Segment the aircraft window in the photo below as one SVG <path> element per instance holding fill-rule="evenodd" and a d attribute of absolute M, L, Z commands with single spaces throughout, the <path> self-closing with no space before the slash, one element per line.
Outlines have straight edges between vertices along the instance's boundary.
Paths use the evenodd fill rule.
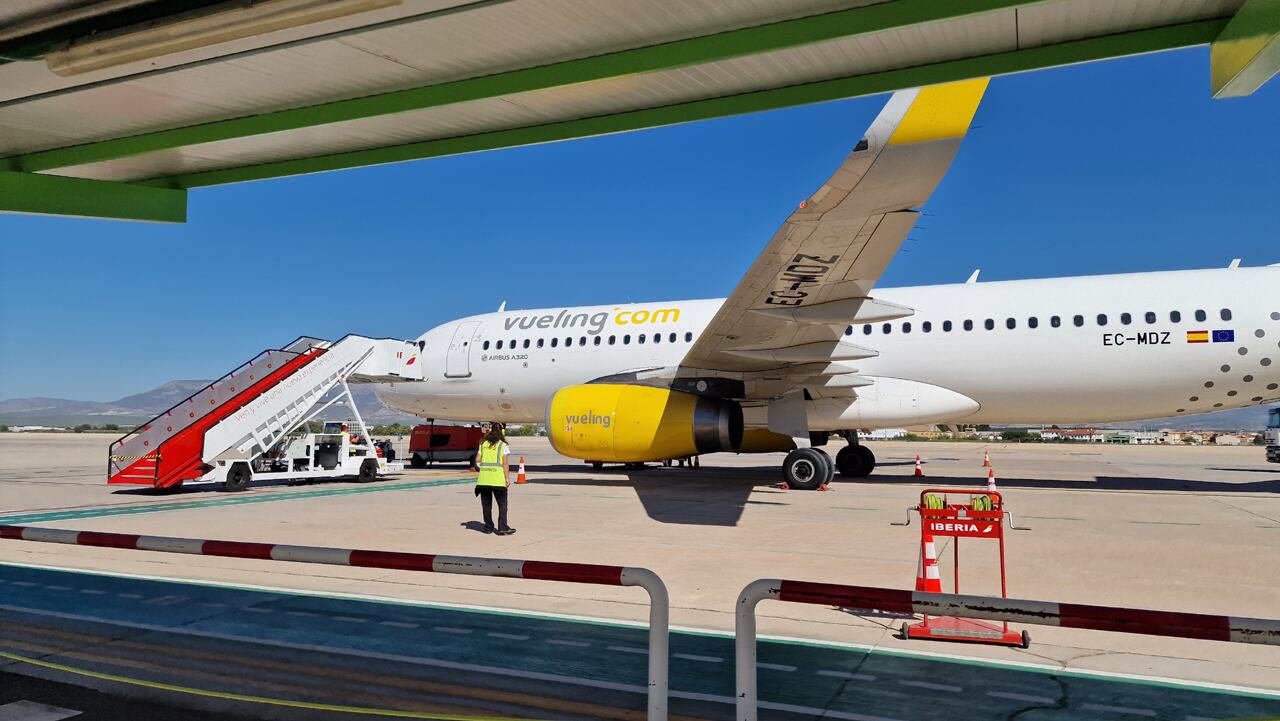
<path fill-rule="evenodd" d="M 1223 308 L 1220 312 L 1220 316 L 1222 320 L 1227 321 L 1232 320 L 1232 312 L 1228 309 Z"/>
<path fill-rule="evenodd" d="M 1011 317 L 1006 319 L 1006 327 L 1011 330 L 1016 328 L 1016 319 Z"/>
<path fill-rule="evenodd" d="M 969 331 L 973 330 L 973 321 L 966 319 L 963 323 L 964 330 Z"/>
<path fill-rule="evenodd" d="M 989 331 L 994 329 L 995 324 L 993 319 L 988 318 L 984 322 L 984 327 Z"/>
<path fill-rule="evenodd" d="M 1121 314 L 1120 319 L 1122 324 L 1128 325 L 1132 322 L 1132 318 L 1130 314 L 1126 312 Z"/>
<path fill-rule="evenodd" d="M 1181 316 L 1180 312 L 1175 310 L 1170 312 L 1170 321 L 1173 323 L 1179 323 L 1181 320 Z"/>
<path fill-rule="evenodd" d="M 943 332 L 951 332 L 953 325 L 950 320 L 945 320 L 942 325 Z"/>
<path fill-rule="evenodd" d="M 611 334 L 608 338 L 608 344 L 610 345 L 614 345 L 616 341 L 616 336 L 612 335 Z"/>
<path fill-rule="evenodd" d="M 1199 309 L 1195 311 L 1195 318 L 1198 322 L 1202 322 L 1207 319 L 1207 315 L 1204 310 L 1199 310 Z"/>
<path fill-rule="evenodd" d="M 583 346 L 587 345 L 587 336 L 580 336 L 578 345 Z M 572 337 L 566 339 L 566 345 L 572 345 Z"/>
<path fill-rule="evenodd" d="M 1149 311 L 1145 313 L 1145 321 L 1149 324 L 1153 324 L 1157 322 L 1157 317 L 1156 313 Z"/>
<path fill-rule="evenodd" d="M 503 342 L 504 341 L 500 340 L 496 342 L 496 349 L 501 350 L 503 347 Z"/>
<path fill-rule="evenodd" d="M 902 325 L 902 333 L 910 333 L 912 328 L 911 322 L 904 322 Z"/>
<path fill-rule="evenodd" d="M 637 337 L 637 343 L 641 344 L 645 343 L 647 338 L 646 334 L 640 333 Z"/>
<path fill-rule="evenodd" d="M 601 337 L 599 336 L 595 336 L 594 341 L 594 345 L 598 346 L 601 345 Z"/>
<path fill-rule="evenodd" d="M 926 321 L 921 324 L 921 328 L 922 332 L 929 333 L 932 329 L 932 322 Z"/>
<path fill-rule="evenodd" d="M 508 347 L 511 349 L 515 349 L 519 346 L 517 346 L 517 341 L 513 339 L 509 341 Z"/>
<path fill-rule="evenodd" d="M 1073 324 L 1077 327 L 1082 327 L 1084 324 L 1084 317 L 1081 315 L 1075 315 L 1073 318 Z"/>
<path fill-rule="evenodd" d="M 541 338 L 537 339 L 536 344 L 537 348 L 543 348 L 544 344 L 544 338 Z"/>
<path fill-rule="evenodd" d="M 485 340 L 483 344 L 483 350 L 489 350 L 490 346 L 490 341 Z"/>
<path fill-rule="evenodd" d="M 1029 328 L 1034 329 L 1038 327 L 1038 318 L 1034 316 L 1028 318 L 1027 324 Z"/>
<path fill-rule="evenodd" d="M 1059 316 L 1055 315 L 1050 317 L 1050 325 L 1055 328 L 1061 327 L 1061 320 Z"/>
<path fill-rule="evenodd" d="M 553 337 L 550 341 L 550 347 L 555 348 L 557 347 L 558 343 L 558 337 Z"/>
<path fill-rule="evenodd" d="M 693 338 L 693 334 L 690 332 L 686 332 L 685 335 L 685 341 L 688 342 L 692 342 Z"/>
<path fill-rule="evenodd" d="M 888 334 L 891 332 L 892 326 L 889 322 L 882 325 L 882 331 L 884 334 Z"/>
<path fill-rule="evenodd" d="M 527 350 L 530 346 L 530 340 L 526 338 L 523 342 L 523 348 Z"/>
<path fill-rule="evenodd" d="M 662 334 L 660 333 L 654 333 L 653 336 L 653 343 L 660 343 L 662 338 Z"/>
<path fill-rule="evenodd" d="M 625 345 L 629 344 L 631 340 L 631 336 L 629 334 L 625 334 L 623 337 L 623 344 Z"/>
<path fill-rule="evenodd" d="M 869 335 L 873 332 L 874 328 L 871 324 L 863 324 L 863 331 L 864 335 Z"/>
<path fill-rule="evenodd" d="M 1108 321 L 1106 314 L 1097 314 L 1097 322 L 1099 326 L 1106 326 Z"/>

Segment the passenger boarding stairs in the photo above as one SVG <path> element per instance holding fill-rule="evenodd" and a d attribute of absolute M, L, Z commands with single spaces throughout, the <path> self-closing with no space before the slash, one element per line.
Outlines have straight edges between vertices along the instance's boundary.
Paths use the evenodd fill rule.
<path fill-rule="evenodd" d="M 346 382 L 398 382 L 422 380 L 422 364 L 417 362 L 421 348 L 416 342 L 349 335 L 334 343 L 304 336 L 282 349 L 268 350 L 113 443 L 109 452 L 108 483 L 145 485 L 160 488 L 179 486 L 185 481 L 201 478 L 216 460 L 251 459 L 267 451 L 290 432 L 345 397 L 359 418 L 346 386 Z M 342 394 L 332 393 L 341 385 Z"/>

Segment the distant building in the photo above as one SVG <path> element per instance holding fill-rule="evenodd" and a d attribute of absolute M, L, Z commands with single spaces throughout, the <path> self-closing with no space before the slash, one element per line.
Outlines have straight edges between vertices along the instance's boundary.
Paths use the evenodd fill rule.
<path fill-rule="evenodd" d="M 907 435 L 907 430 L 903 428 L 888 428 L 884 429 L 877 429 L 865 434 L 865 438 L 872 440 L 887 440 L 901 438 Z"/>
<path fill-rule="evenodd" d="M 9 428 L 11 432 L 32 432 L 55 431 L 64 431 L 69 429 L 62 427 L 54 427 L 38 425 L 27 425 L 25 426 L 10 426 Z"/>
<path fill-rule="evenodd" d="M 1229 446 L 1235 446 L 1252 444 L 1252 435 L 1247 437 L 1242 434 L 1223 433 L 1216 435 L 1213 439 L 1214 445 Z"/>

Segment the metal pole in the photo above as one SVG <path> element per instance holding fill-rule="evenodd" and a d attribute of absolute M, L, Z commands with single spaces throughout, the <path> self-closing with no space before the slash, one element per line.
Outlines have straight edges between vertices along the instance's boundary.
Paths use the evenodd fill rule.
<path fill-rule="evenodd" d="M 754 582 L 745 587 L 739 595 L 736 606 L 735 637 L 736 721 L 756 721 L 758 712 L 757 685 L 757 656 L 755 608 L 762 599 L 778 597 L 781 581 L 774 579 L 762 579 Z"/>
<path fill-rule="evenodd" d="M 648 569 L 636 568 L 624 568 L 620 577 L 622 586 L 639 586 L 648 592 L 650 599 L 648 658 L 648 710 L 647 717 L 649 721 L 665 721 L 668 713 L 669 627 L 669 595 L 666 586 L 658 576 Z"/>

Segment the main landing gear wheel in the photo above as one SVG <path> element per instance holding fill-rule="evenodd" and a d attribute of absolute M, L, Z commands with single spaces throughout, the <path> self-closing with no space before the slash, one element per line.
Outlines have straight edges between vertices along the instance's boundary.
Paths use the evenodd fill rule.
<path fill-rule="evenodd" d="M 816 490 L 831 480 L 834 475 L 834 468 L 830 458 L 825 452 L 814 448 L 798 448 L 788 453 L 782 467 L 784 481 L 791 488 L 802 490 Z"/>
<path fill-rule="evenodd" d="M 234 492 L 242 491 L 246 489 L 251 479 L 251 471 L 247 463 L 239 462 L 232 465 L 227 474 L 223 483 L 224 490 Z"/>
<path fill-rule="evenodd" d="M 869 476 L 876 464 L 876 458 L 870 449 L 861 445 L 849 445 L 839 451 L 836 457 L 836 466 L 841 475 L 848 478 L 861 478 Z"/>

